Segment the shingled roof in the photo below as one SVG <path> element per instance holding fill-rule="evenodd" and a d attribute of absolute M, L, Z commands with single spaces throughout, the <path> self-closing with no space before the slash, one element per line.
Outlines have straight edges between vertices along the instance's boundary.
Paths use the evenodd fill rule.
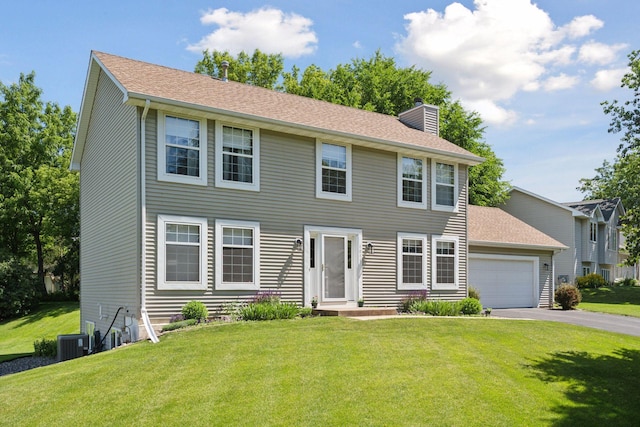
<path fill-rule="evenodd" d="M 578 202 L 571 202 L 563 203 L 563 205 L 567 206 L 580 211 L 584 213 L 589 216 L 599 207 L 605 221 L 609 221 L 612 215 L 617 208 L 620 202 L 620 198 L 615 198 L 611 199 L 603 199 L 589 200 Z"/>
<path fill-rule="evenodd" d="M 380 144 L 425 151 L 436 157 L 454 158 L 461 163 L 471 165 L 481 163 L 483 159 L 436 135 L 411 128 L 400 122 L 397 117 L 371 112 L 231 81 L 224 81 L 205 75 L 161 66 L 100 52 L 92 52 L 78 128 L 77 145 L 82 149 L 86 135 L 84 127 L 91 113 L 82 111 L 91 107 L 89 101 L 97 81 L 97 67 L 106 73 L 123 92 L 124 103 L 143 106 L 146 100 L 151 101 L 151 108 L 167 105 L 189 108 L 259 122 L 261 126 L 285 128 L 292 132 L 314 133 L 359 140 L 366 144 Z"/>
<path fill-rule="evenodd" d="M 522 221 L 503 210 L 498 208 L 468 205 L 468 227 L 469 241 L 471 245 L 477 245 L 518 248 L 553 250 L 567 249 L 567 246 Z"/>

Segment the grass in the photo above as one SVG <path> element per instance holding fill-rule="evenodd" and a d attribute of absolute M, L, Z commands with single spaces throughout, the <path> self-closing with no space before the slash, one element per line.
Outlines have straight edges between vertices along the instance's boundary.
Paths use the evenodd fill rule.
<path fill-rule="evenodd" d="M 209 325 L 162 336 L 159 344 L 144 342 L 74 360 L 0 378 L 1 425 L 217 425 L 342 426 L 347 425 L 394 426 L 438 425 L 443 426 L 489 426 L 553 425 L 558 426 L 635 425 L 640 414 L 640 342 L 634 337 L 558 323 L 478 318 L 451 319 L 420 317 L 368 321 L 328 318 Z"/>
<path fill-rule="evenodd" d="M 80 327 L 79 302 L 42 302 L 38 310 L 27 316 L 17 319 L 0 322 L 0 362 L 34 353 L 33 342 L 43 338 L 54 339 L 60 334 L 79 333 Z"/>
<path fill-rule="evenodd" d="M 577 307 L 582 310 L 637 317 L 640 317 L 640 287 L 604 287 L 596 289 L 581 289 L 582 297 L 582 301 Z"/>

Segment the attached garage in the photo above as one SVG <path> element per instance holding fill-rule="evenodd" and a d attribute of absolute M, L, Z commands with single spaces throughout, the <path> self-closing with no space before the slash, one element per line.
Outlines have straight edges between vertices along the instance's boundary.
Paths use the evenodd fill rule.
<path fill-rule="evenodd" d="M 539 257 L 534 257 L 484 254 L 469 254 L 469 284 L 479 291 L 482 305 L 486 307 L 498 308 L 537 307 L 538 301 L 539 273 L 538 275 Z"/>
<path fill-rule="evenodd" d="M 554 302 L 553 261 L 554 254 L 568 247 L 498 208 L 469 206 L 468 219 L 469 244 L 468 263 L 468 284 L 479 291 L 481 302 L 484 307 L 499 308 L 552 307 Z"/>

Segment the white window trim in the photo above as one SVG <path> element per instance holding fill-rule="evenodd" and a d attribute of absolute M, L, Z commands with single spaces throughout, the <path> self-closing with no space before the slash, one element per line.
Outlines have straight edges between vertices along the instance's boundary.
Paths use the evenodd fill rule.
<path fill-rule="evenodd" d="M 179 216 L 163 215 L 158 215 L 157 226 L 157 241 L 158 246 L 157 251 L 158 255 L 157 264 L 157 288 L 160 290 L 208 290 L 207 275 L 207 251 L 208 241 L 207 237 L 208 233 L 207 218 L 200 218 Z M 190 225 L 198 225 L 200 228 L 200 280 L 197 282 L 167 282 L 166 277 L 166 223 L 174 223 Z"/>
<path fill-rule="evenodd" d="M 589 237 L 589 241 L 593 243 L 597 243 L 598 239 L 598 224 L 595 222 L 591 222 L 590 220 Z"/>
<path fill-rule="evenodd" d="M 170 114 L 158 110 L 157 149 L 157 177 L 158 181 L 172 182 L 206 186 L 207 184 L 207 170 L 208 166 L 207 159 L 207 124 L 205 119 L 180 115 Z M 166 116 L 168 116 L 195 121 L 199 121 L 199 129 L 200 139 L 199 150 L 200 154 L 199 158 L 200 162 L 199 167 L 200 176 L 196 177 L 187 176 L 183 175 L 166 173 L 166 162 L 165 125 Z"/>
<path fill-rule="evenodd" d="M 428 246 L 428 239 L 427 235 L 421 234 L 399 232 L 397 235 L 397 284 L 398 290 L 420 290 L 427 289 L 427 268 Z M 403 239 L 421 240 L 423 248 L 422 259 L 422 271 L 423 275 L 422 279 L 422 283 L 403 283 Z"/>
<path fill-rule="evenodd" d="M 352 201 L 352 149 L 351 145 L 328 142 L 316 141 L 316 197 L 319 198 L 346 201 Z M 346 193 L 342 194 L 322 191 L 322 146 L 324 144 L 346 147 Z"/>
<path fill-rule="evenodd" d="M 432 256 L 431 260 L 432 272 L 432 289 L 437 290 L 457 290 L 459 287 L 459 240 L 458 236 L 432 235 L 431 252 Z M 444 283 L 437 283 L 437 241 L 452 242 L 454 243 L 454 284 Z"/>
<path fill-rule="evenodd" d="M 216 220 L 215 227 L 216 232 L 215 239 L 215 264 L 216 290 L 260 290 L 260 224 L 257 222 L 229 220 Z M 223 227 L 244 228 L 251 228 L 253 231 L 253 245 L 254 249 L 253 256 L 253 266 L 254 282 L 250 283 L 223 283 Z"/>
<path fill-rule="evenodd" d="M 405 155 L 398 153 L 397 158 L 397 203 L 398 207 L 402 207 L 420 209 L 427 209 L 427 159 L 425 158 Z M 403 158 L 408 158 L 422 161 L 423 166 L 422 173 L 422 180 L 421 184 L 422 192 L 422 202 L 412 202 L 403 200 Z"/>
<path fill-rule="evenodd" d="M 231 123 L 216 121 L 215 126 L 215 183 L 216 187 L 253 191 L 260 191 L 260 132 L 259 128 L 250 127 Z M 223 174 L 224 170 L 223 165 L 223 126 L 239 128 L 252 131 L 253 135 L 252 156 L 253 163 L 252 170 L 252 178 L 253 182 L 249 183 L 225 180 Z"/>
<path fill-rule="evenodd" d="M 433 210 L 450 212 L 458 212 L 459 208 L 459 190 L 458 165 L 459 164 L 445 161 L 441 161 L 437 159 L 432 159 L 431 164 L 431 192 L 432 208 Z M 453 206 L 437 204 L 436 190 L 437 186 L 436 177 L 436 163 L 446 164 L 454 166 L 454 204 Z"/>

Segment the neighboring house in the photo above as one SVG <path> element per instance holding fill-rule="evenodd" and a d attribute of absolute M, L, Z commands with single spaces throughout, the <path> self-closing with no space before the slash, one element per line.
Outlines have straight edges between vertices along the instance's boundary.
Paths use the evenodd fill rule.
<path fill-rule="evenodd" d="M 483 307 L 500 308 L 525 307 L 552 307 L 554 302 L 554 284 L 555 258 L 568 247 L 531 226 L 498 208 L 474 206 L 470 205 L 468 227 L 469 237 L 469 286 L 478 289 Z"/>
<path fill-rule="evenodd" d="M 220 313 L 225 303 L 248 300 L 259 291 L 278 291 L 284 300 L 307 306 L 316 295 L 321 305 L 355 305 L 360 297 L 370 306 L 396 306 L 408 292 L 427 289 L 431 298 L 453 300 L 467 296 L 467 169 L 483 159 L 437 136 L 438 108 L 419 104 L 397 118 L 96 52 L 90 58 L 71 167 L 80 173 L 81 244 L 81 326 L 83 331 L 108 333 L 107 347 L 114 347 L 123 339 L 156 338 L 153 331 L 190 300 L 201 300 L 212 314 Z"/>
<path fill-rule="evenodd" d="M 502 208 L 506 211 L 569 247 L 569 249 L 558 254 L 555 261 L 557 283 L 574 283 L 576 277 L 592 273 L 599 273 L 609 280 L 627 276 L 633 277 L 633 269 L 619 268 L 618 264 L 624 259 L 624 252 L 620 251 L 621 238 L 618 224 L 624 209 L 619 199 L 581 202 L 564 204 L 553 201 L 515 186 L 510 193 L 510 198 Z"/>
<path fill-rule="evenodd" d="M 625 212 L 623 205 L 619 198 L 601 200 L 590 200 L 578 202 L 562 203 L 583 213 L 589 217 L 589 221 L 583 221 L 575 225 L 581 229 L 576 229 L 576 234 L 581 235 L 582 247 L 582 276 L 591 273 L 598 273 L 607 281 L 628 277 L 636 277 L 634 267 L 622 265 L 628 255 L 624 249 L 624 240 L 620 230 L 620 220 Z"/>

